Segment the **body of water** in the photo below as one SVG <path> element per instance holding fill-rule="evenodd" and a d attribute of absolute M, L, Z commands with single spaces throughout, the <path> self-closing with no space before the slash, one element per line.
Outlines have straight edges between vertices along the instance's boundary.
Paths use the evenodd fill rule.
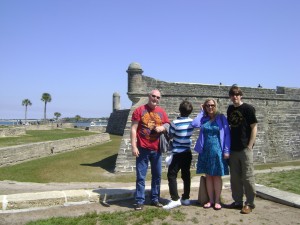
<path fill-rule="evenodd" d="M 0 120 L 0 125 L 7 126 L 23 125 L 24 125 L 25 121 L 25 120 L 16 119 L 12 119 L 10 120 Z M 33 124 L 37 122 L 39 120 L 34 120 L 30 119 L 32 120 L 27 120 L 27 123 L 30 124 L 30 123 Z"/>
<path fill-rule="evenodd" d="M 16 122 L 8 121 L 0 121 L 0 125 L 9 126 L 17 125 L 17 123 Z"/>

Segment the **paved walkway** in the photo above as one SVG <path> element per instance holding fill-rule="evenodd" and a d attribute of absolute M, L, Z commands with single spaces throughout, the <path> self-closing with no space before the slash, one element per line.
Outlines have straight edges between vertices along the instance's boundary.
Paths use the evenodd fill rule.
<path fill-rule="evenodd" d="M 32 210 L 54 206 L 65 206 L 77 204 L 82 204 L 96 202 L 100 202 L 105 205 L 109 205 L 109 202 L 133 198 L 135 189 L 135 183 L 49 183 L 45 184 L 35 183 L 30 183 L 7 181 L 0 181 L 0 213 L 8 213 Z M 300 195 L 278 190 L 274 188 L 270 188 L 257 184 L 257 196 L 269 200 L 282 204 L 295 207 L 300 208 Z M 256 173 L 260 173 L 275 172 L 287 170 L 300 169 L 300 167 L 293 166 L 289 167 L 273 168 L 269 170 L 256 171 Z M 198 188 L 200 177 L 196 176 L 192 178 L 191 187 L 194 188 Z M 224 177 L 223 189 L 229 189 L 230 186 L 228 177 Z M 162 180 L 161 191 L 168 191 L 168 185 L 166 180 Z M 182 183 L 181 179 L 178 179 L 178 188 L 182 187 Z M 145 188 L 149 191 L 150 187 L 148 186 Z"/>

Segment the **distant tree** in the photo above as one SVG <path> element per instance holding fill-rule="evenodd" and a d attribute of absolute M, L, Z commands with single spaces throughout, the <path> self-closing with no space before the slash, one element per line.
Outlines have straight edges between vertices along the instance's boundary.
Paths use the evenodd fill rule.
<path fill-rule="evenodd" d="M 64 121 L 67 122 L 71 121 L 71 118 L 67 117 L 66 118 L 65 116 Z"/>
<path fill-rule="evenodd" d="M 28 99 L 24 99 L 22 102 L 22 106 L 25 106 L 25 125 L 27 122 L 27 107 L 32 105 L 31 101 Z"/>
<path fill-rule="evenodd" d="M 52 99 L 50 94 L 48 93 L 43 93 L 42 96 L 41 100 L 44 102 L 44 120 L 46 123 L 46 106 L 49 101 L 50 103 Z"/>
<path fill-rule="evenodd" d="M 78 122 L 81 118 L 81 116 L 80 115 L 76 115 L 75 118 L 76 122 Z"/>
<path fill-rule="evenodd" d="M 61 115 L 61 113 L 57 112 L 55 112 L 54 115 L 56 118 L 57 121 L 58 119 Z"/>

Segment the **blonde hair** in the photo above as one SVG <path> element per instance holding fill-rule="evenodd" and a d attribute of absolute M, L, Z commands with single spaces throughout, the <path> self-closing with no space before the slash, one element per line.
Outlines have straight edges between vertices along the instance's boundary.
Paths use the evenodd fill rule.
<path fill-rule="evenodd" d="M 203 108 L 205 116 L 206 115 L 208 115 L 206 108 L 206 106 L 207 102 L 212 101 L 214 102 L 215 107 L 213 109 L 214 115 L 216 115 L 220 113 L 218 110 L 218 105 L 216 100 L 212 98 L 209 98 L 205 100 L 203 104 Z"/>

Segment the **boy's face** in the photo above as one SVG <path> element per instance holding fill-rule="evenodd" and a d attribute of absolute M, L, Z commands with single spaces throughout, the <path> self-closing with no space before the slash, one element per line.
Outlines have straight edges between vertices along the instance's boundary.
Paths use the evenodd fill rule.
<path fill-rule="evenodd" d="M 235 106 L 239 106 L 241 104 L 241 100 L 242 96 L 237 92 L 232 94 L 231 93 L 230 98 L 231 100 Z"/>

